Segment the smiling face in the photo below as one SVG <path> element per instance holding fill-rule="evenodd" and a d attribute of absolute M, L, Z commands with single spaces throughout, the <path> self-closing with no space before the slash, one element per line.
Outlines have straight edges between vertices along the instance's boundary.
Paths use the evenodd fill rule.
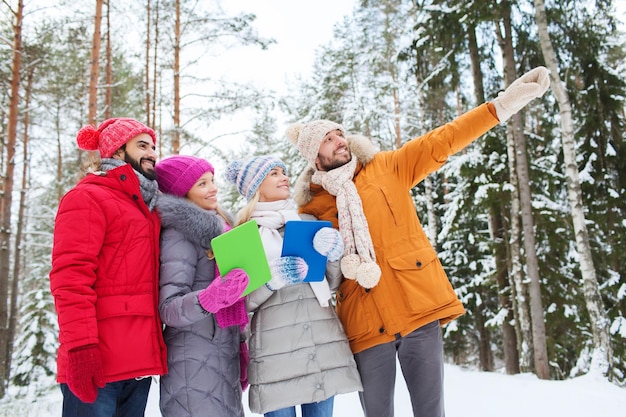
<path fill-rule="evenodd" d="M 318 152 L 318 156 L 315 161 L 317 169 L 321 171 L 328 171 L 343 166 L 351 160 L 351 153 L 346 139 L 342 131 L 337 129 L 326 134 L 323 139 Z"/>
<path fill-rule="evenodd" d="M 142 133 L 130 140 L 111 157 L 116 159 L 120 159 L 129 164 L 137 171 L 150 180 L 156 180 L 156 175 L 154 167 L 156 162 L 157 156 L 154 143 L 152 137 L 146 133 Z"/>
<path fill-rule="evenodd" d="M 218 201 L 217 197 L 218 189 L 214 182 L 214 176 L 212 172 L 207 171 L 196 181 L 187 194 L 186 198 L 200 207 L 206 210 L 216 210 L 218 206 Z"/>
<path fill-rule="evenodd" d="M 274 167 L 261 183 L 258 189 L 260 202 L 270 202 L 288 199 L 290 195 L 289 179 L 287 175 L 286 176 L 282 167 Z"/>

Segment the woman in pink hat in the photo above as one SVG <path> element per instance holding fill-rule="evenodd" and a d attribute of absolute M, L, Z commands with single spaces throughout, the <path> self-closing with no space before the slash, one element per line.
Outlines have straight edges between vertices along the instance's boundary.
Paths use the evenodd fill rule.
<path fill-rule="evenodd" d="M 214 167 L 207 161 L 198 157 L 175 155 L 155 164 L 160 194 L 157 207 L 162 219 L 159 311 L 165 327 L 164 336 L 168 351 L 167 357 L 169 372 L 160 379 L 160 410 L 165 417 L 188 416 L 243 417 L 242 390 L 247 384 L 245 377 L 247 350 L 243 333 L 248 320 L 242 295 L 248 284 L 248 276 L 242 269 L 235 269 L 221 278 L 211 251 L 211 240 L 231 228 L 230 218 L 218 207 L 217 188 L 214 182 Z"/>

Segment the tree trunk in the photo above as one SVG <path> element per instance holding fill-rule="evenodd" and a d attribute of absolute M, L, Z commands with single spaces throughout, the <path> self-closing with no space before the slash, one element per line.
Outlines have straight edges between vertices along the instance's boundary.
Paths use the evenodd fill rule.
<path fill-rule="evenodd" d="M 99 59 L 101 39 L 101 24 L 102 16 L 103 0 L 96 0 L 96 14 L 94 20 L 94 30 L 92 42 L 90 70 L 89 91 L 88 114 L 88 124 L 97 125 L 97 97 L 99 73 Z"/>
<path fill-rule="evenodd" d="M 29 135 L 28 133 L 30 112 L 27 110 L 24 115 L 23 126 L 23 153 L 22 176 L 15 240 L 14 244 L 15 248 L 14 250 L 13 275 L 11 289 L 10 305 L 9 326 L 7 338 L 7 370 L 8 368 L 7 381 L 11 377 L 11 360 L 14 348 L 15 332 L 18 320 L 18 296 L 20 292 L 20 282 L 22 263 L 22 247 L 24 243 L 22 239 L 25 220 L 26 194 L 28 183 L 28 170 L 29 162 L 28 143 Z M 30 109 L 30 102 L 35 66 L 29 66 L 25 94 L 24 109 Z"/>
<path fill-rule="evenodd" d="M 511 283 L 515 295 L 512 299 L 518 319 L 516 323 L 518 339 L 518 350 L 520 358 L 520 370 L 524 372 L 532 371 L 533 353 L 530 348 L 533 339 L 532 334 L 530 313 L 528 307 L 526 287 L 524 283 L 524 277 L 522 263 L 522 257 L 520 243 L 520 234 L 521 236 L 519 213 L 520 208 L 518 180 L 515 165 L 515 149 L 510 128 L 507 128 L 507 149 L 509 172 L 509 180 L 511 184 L 510 232 L 508 245 L 510 252 L 509 272 Z"/>
<path fill-rule="evenodd" d="M 485 318 L 484 311 L 485 305 L 484 304 L 476 305 L 474 312 L 473 310 L 475 323 L 479 336 L 479 362 L 481 371 L 492 372 L 494 369 L 494 362 L 493 353 L 491 349 L 491 335 L 485 324 Z M 482 292 L 481 297 L 486 297 L 483 285 L 476 289 Z M 483 298 L 484 301 L 487 298 Z"/>
<path fill-rule="evenodd" d="M 111 42 L 110 29 L 111 31 L 110 22 L 110 9 L 109 4 L 107 1 L 106 18 L 106 25 L 107 29 L 106 36 L 106 78 L 105 85 L 106 83 L 105 94 L 105 108 L 104 119 L 108 119 L 111 117 L 112 95 L 113 82 L 112 67 L 112 57 Z"/>
<path fill-rule="evenodd" d="M 508 237 L 507 247 L 509 251 L 507 262 L 512 298 L 513 312 L 516 319 L 515 325 L 520 372 L 528 372 L 532 370 L 533 355 L 530 347 L 532 343 L 531 321 L 529 313 L 523 274 L 520 240 L 521 235 L 519 214 L 520 208 L 518 180 L 515 164 L 516 155 L 510 124 L 507 128 L 507 150 L 509 173 L 509 180 L 511 185 L 510 222 L 508 229 L 510 233 Z M 502 52 L 505 48 L 505 40 L 499 29 L 499 25 L 496 21 L 496 35 Z M 501 212 L 501 219 L 505 219 L 504 213 Z M 506 226 L 502 230 L 507 231 Z"/>
<path fill-rule="evenodd" d="M 19 0 L 17 8 L 14 12 L 12 72 L 11 79 L 11 94 L 9 108 L 9 116 L 7 130 L 7 140 L 6 144 L 7 152 L 6 169 L 4 175 L 3 189 L 0 198 L 0 323 L 0 399 L 5 397 L 10 371 L 7 360 L 9 353 L 9 324 L 10 320 L 8 306 L 10 279 L 10 251 L 11 229 L 11 211 L 15 163 L 15 153 L 17 133 L 20 76 L 22 53 L 22 29 L 24 4 L 23 0 Z"/>
<path fill-rule="evenodd" d="M 484 103 L 485 99 L 483 80 L 483 75 L 480 66 L 481 62 L 475 30 L 475 26 L 471 26 L 467 28 L 468 42 L 468 48 L 470 57 L 471 69 L 472 74 L 475 98 L 478 104 Z"/>
<path fill-rule="evenodd" d="M 94 31 L 92 41 L 90 68 L 89 90 L 87 123 L 97 127 L 97 101 L 99 70 L 99 63 L 101 39 L 101 27 L 103 0 L 96 0 L 96 13 L 94 19 Z M 86 172 L 90 166 L 94 165 L 98 159 L 97 151 L 86 151 L 86 160 L 83 162 L 82 171 Z M 79 158 L 82 159 L 83 152 L 79 150 Z"/>
<path fill-rule="evenodd" d="M 155 30 L 153 54 L 153 61 L 152 100 L 152 114 L 151 118 L 152 124 L 152 128 L 158 133 L 157 137 L 163 138 L 160 129 L 160 122 L 157 127 L 157 87 L 160 81 L 157 62 L 158 62 L 159 32 L 159 0 L 156 0 L 155 9 L 154 30 Z M 162 157 L 163 142 L 161 139 L 158 143 L 159 149 L 159 157 Z"/>
<path fill-rule="evenodd" d="M 150 115 L 151 105 L 150 88 L 150 57 L 151 39 L 150 37 L 152 28 L 151 27 L 151 1 L 147 0 L 146 11 L 147 20 L 146 29 L 145 70 L 145 101 L 146 123 L 147 126 L 153 126 Z"/>
<path fill-rule="evenodd" d="M 500 199 L 494 199 L 490 206 L 489 215 L 490 232 L 494 247 L 493 251 L 496 267 L 496 281 L 498 285 L 498 301 L 501 308 L 509 311 L 502 325 L 503 349 L 505 361 L 505 369 L 508 374 L 514 374 L 519 373 L 519 355 L 517 349 L 517 339 L 515 331 L 511 323 L 514 322 L 514 313 L 512 308 L 511 293 L 507 265 L 507 253 L 505 244 L 503 225 L 501 214 L 501 206 L 505 203 Z M 482 104 L 485 100 L 483 81 L 483 76 L 480 66 L 481 61 L 474 26 L 469 26 L 467 30 L 468 38 L 468 44 L 476 103 Z M 493 355 L 491 355 L 490 362 L 493 369 Z M 482 370 L 488 367 L 483 363 Z"/>
<path fill-rule="evenodd" d="M 426 206 L 427 210 L 427 215 L 428 223 L 426 231 L 430 242 L 433 247 L 437 249 L 437 235 L 438 231 L 436 215 L 434 207 L 434 197 L 432 180 L 430 176 L 426 176 L 423 181 L 425 193 Z"/>
<path fill-rule="evenodd" d="M 532 215 L 530 184 L 527 156 L 523 128 L 523 121 L 521 111 L 509 118 L 509 124 L 511 128 L 506 131 L 513 133 L 513 138 L 515 154 L 515 167 L 517 174 L 519 192 L 524 245 L 526 261 L 526 272 L 530 280 L 529 291 L 529 299 L 532 327 L 534 364 L 536 375 L 542 379 L 550 379 L 545 333 L 545 327 L 539 278 L 538 264 L 536 254 L 534 234 L 534 223 Z M 512 32 L 510 16 L 510 5 L 503 1 L 501 11 L 505 33 L 502 52 L 504 61 L 505 81 L 506 86 L 510 85 L 516 78 L 514 50 L 512 43 Z M 517 216 L 517 212 L 513 212 L 512 217 Z"/>
<path fill-rule="evenodd" d="M 175 13 L 175 31 L 174 54 L 174 112 L 173 116 L 174 128 L 174 135 L 172 141 L 172 154 L 178 154 L 180 146 L 180 132 L 181 128 L 180 113 L 180 58 L 181 42 L 180 25 L 181 21 L 180 8 L 180 0 L 176 0 L 175 5 L 176 8 Z"/>
<path fill-rule="evenodd" d="M 502 206 L 499 201 L 492 203 L 489 210 L 490 236 L 494 244 L 494 254 L 496 270 L 496 281 L 498 285 L 498 300 L 500 307 L 508 312 L 502 326 L 503 350 L 505 365 L 505 370 L 507 374 L 516 374 L 520 372 L 520 358 L 517 343 L 517 336 L 515 327 L 511 324 L 517 321 L 512 299 L 513 299 L 512 282 L 508 273 L 507 262 L 507 242 L 502 220 Z"/>
<path fill-rule="evenodd" d="M 535 20 L 537 25 L 541 48 L 547 67 L 550 71 L 551 87 L 559 104 L 564 158 L 567 180 L 568 198 L 570 206 L 583 283 L 583 293 L 590 318 L 595 352 L 592 359 L 592 367 L 598 369 L 605 375 L 612 379 L 613 356 L 609 328 L 609 321 L 601 297 L 587 231 L 577 161 L 570 102 L 565 88 L 560 78 L 557 58 L 553 49 L 548 29 L 544 0 L 534 0 L 535 10 Z"/>
<path fill-rule="evenodd" d="M 399 93 L 398 88 L 394 87 L 392 92 L 393 96 L 394 108 L 394 128 L 396 139 L 396 149 L 399 149 L 402 145 L 401 131 L 400 118 L 400 106 Z M 395 73 L 392 73 L 393 80 L 395 85 L 396 80 L 395 77 Z"/>

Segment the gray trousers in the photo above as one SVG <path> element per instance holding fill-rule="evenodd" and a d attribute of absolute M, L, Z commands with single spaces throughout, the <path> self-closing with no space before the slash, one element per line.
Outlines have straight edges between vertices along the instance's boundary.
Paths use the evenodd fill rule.
<path fill-rule="evenodd" d="M 443 341 L 439 322 L 435 321 L 426 325 L 403 337 L 397 336 L 395 341 L 375 346 L 356 354 L 355 358 L 362 381 L 364 390 L 359 394 L 365 417 L 394 417 L 394 395 L 396 375 L 396 354 L 410 395 L 414 417 L 445 417 L 443 387 Z"/>

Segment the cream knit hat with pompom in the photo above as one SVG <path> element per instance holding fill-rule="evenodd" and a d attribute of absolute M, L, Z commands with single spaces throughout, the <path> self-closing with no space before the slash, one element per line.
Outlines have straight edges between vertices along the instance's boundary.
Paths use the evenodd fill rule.
<path fill-rule="evenodd" d="M 330 132 L 334 130 L 340 130 L 345 136 L 345 131 L 341 125 L 331 121 L 320 119 L 305 124 L 299 123 L 294 124 L 289 127 L 286 132 L 287 139 L 296 146 L 302 155 L 311 167 L 315 168 L 315 161 L 318 155 L 319 149 L 323 139 Z"/>

